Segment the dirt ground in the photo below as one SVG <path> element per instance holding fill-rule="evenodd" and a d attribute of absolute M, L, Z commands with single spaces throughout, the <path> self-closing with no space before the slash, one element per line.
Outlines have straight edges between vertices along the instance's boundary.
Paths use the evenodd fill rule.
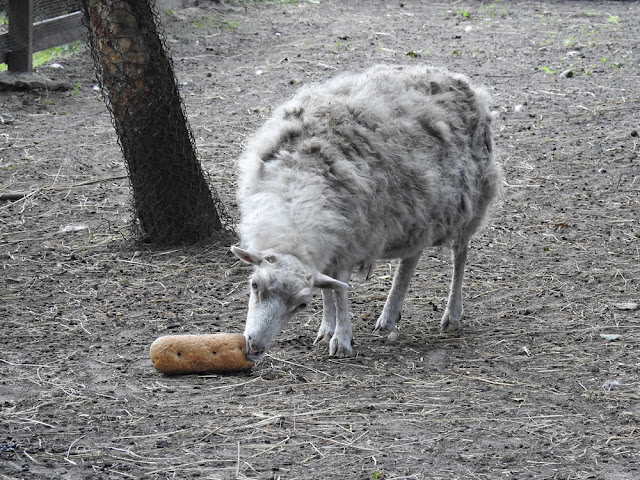
<path fill-rule="evenodd" d="M 39 74 L 69 85 L 68 91 L 0 92 L 0 193 L 25 192 L 23 200 L 0 202 L 0 478 L 5 479 L 231 479 L 625 479 L 640 478 L 640 139 L 640 4 L 636 1 L 354 1 L 202 1 L 194 7 L 161 14 L 199 153 L 231 215 L 236 216 L 234 162 L 247 138 L 279 103 L 304 84 L 377 63 L 428 63 L 464 73 L 491 90 L 499 115 L 495 137 L 506 174 L 505 196 L 486 229 L 473 240 L 466 279 L 464 328 L 458 336 L 438 332 L 451 271 L 448 251 L 425 251 L 406 302 L 399 339 L 393 344 L 372 331 L 390 285 L 393 264 L 380 264 L 368 282 L 353 278 L 350 291 L 357 353 L 353 358 L 329 359 L 327 345 L 311 346 L 322 314 L 318 300 L 277 338 L 270 354 L 246 374 L 164 376 L 153 369 L 147 352 L 152 341 L 162 335 L 243 330 L 249 270 L 228 253 L 229 238 L 194 247 L 158 249 L 136 243 L 130 234 L 131 212 L 126 171 L 109 115 L 97 90 L 90 55 L 84 51 L 40 68 Z"/>

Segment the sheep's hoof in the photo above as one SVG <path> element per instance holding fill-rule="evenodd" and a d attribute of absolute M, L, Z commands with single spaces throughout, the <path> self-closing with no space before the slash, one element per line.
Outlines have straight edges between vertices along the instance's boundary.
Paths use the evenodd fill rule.
<path fill-rule="evenodd" d="M 313 345 L 316 345 L 320 343 L 327 343 L 330 341 L 331 337 L 331 335 L 326 335 L 318 334 L 315 340 L 314 339 Z"/>
<path fill-rule="evenodd" d="M 398 336 L 398 331 L 397 327 L 390 332 L 387 338 L 387 339 L 389 342 L 393 342 L 397 340 Z"/>
<path fill-rule="evenodd" d="M 322 342 L 329 342 L 333 336 L 334 332 L 324 328 L 321 326 L 318 331 L 316 338 L 313 344 L 316 345 Z"/>
<path fill-rule="evenodd" d="M 388 333 L 387 340 L 387 341 L 392 342 L 396 341 L 398 337 L 398 330 L 397 326 L 394 326 L 390 331 L 386 328 L 379 327 L 377 324 L 373 332 L 386 333 L 384 332 Z"/>
<path fill-rule="evenodd" d="M 395 321 L 391 321 L 388 317 L 381 315 L 377 321 L 375 326 L 374 331 L 387 332 L 389 333 L 388 339 L 391 341 L 397 339 L 397 324 L 401 319 L 401 313 L 398 313 L 397 317 Z"/>
<path fill-rule="evenodd" d="M 449 309 L 447 309 L 444 314 L 441 321 L 441 331 L 447 333 L 454 333 L 460 330 L 461 323 L 460 316 L 452 315 Z"/>
<path fill-rule="evenodd" d="M 353 352 L 350 339 L 342 340 L 334 336 L 330 341 L 329 348 L 329 356 L 336 357 L 347 357 L 352 356 Z"/>

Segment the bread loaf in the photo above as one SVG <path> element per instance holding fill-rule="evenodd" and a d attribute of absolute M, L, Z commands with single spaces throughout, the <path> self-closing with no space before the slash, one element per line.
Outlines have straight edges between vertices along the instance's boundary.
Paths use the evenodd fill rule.
<path fill-rule="evenodd" d="M 154 367 L 159 371 L 166 374 L 213 373 L 228 373 L 244 371 L 252 368 L 254 364 L 246 358 L 245 337 L 240 333 L 219 333 L 215 334 L 189 335 L 172 335 L 160 337 L 153 342 L 150 348 L 150 356 Z"/>

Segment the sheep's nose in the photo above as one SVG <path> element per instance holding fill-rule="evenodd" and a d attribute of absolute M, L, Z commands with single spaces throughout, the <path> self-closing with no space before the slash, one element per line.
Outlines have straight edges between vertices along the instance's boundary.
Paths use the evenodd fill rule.
<path fill-rule="evenodd" d="M 247 357 L 251 360 L 255 361 L 262 357 L 266 352 L 266 347 L 261 343 L 252 338 L 253 337 L 249 335 L 247 338 Z"/>

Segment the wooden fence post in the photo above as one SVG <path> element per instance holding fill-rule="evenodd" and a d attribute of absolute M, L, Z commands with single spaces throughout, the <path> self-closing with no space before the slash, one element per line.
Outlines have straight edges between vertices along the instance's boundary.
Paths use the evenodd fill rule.
<path fill-rule="evenodd" d="M 32 71 L 33 65 L 33 42 L 34 0 L 9 0 L 9 26 L 9 37 L 20 44 L 19 48 L 7 54 L 7 63 L 9 71 L 18 72 L 28 72 Z"/>

